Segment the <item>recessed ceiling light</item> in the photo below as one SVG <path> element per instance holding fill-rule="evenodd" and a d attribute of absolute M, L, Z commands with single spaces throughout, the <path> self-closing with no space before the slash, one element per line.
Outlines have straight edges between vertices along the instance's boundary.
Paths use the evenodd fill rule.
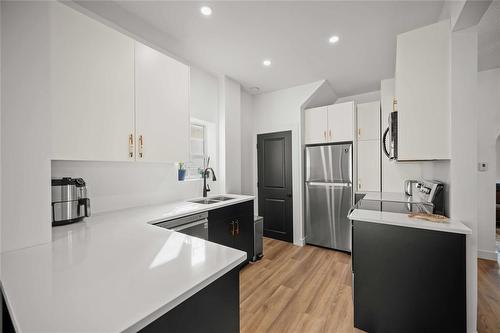
<path fill-rule="evenodd" d="M 271 60 L 267 59 L 266 59 L 264 60 L 263 60 L 262 64 L 264 65 L 262 66 L 269 67 L 270 67 L 272 63 L 271 64 Z"/>
<path fill-rule="evenodd" d="M 332 35 L 329 39 L 329 43 L 334 44 L 338 42 L 339 40 L 339 36 L 335 35 L 333 37 Z"/>
<path fill-rule="evenodd" d="M 210 16 L 212 13 L 212 9 L 210 7 L 206 6 L 202 6 L 200 9 L 201 14 L 205 16 Z"/>

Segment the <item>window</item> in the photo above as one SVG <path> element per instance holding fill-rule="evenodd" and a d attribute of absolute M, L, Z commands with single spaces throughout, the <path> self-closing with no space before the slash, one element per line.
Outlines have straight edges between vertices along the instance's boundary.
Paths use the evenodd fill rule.
<path fill-rule="evenodd" d="M 186 167 L 186 179 L 192 179 L 201 178 L 201 174 L 203 167 L 203 161 L 207 154 L 206 153 L 207 148 L 206 141 L 207 134 L 206 131 L 206 126 L 201 124 L 195 123 L 191 123 L 190 130 L 190 160 Z"/>

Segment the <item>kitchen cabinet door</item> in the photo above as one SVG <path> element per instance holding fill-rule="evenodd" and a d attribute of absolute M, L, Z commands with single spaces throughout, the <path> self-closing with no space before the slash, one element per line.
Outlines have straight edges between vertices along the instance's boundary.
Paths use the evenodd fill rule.
<path fill-rule="evenodd" d="M 189 67 L 143 44 L 136 42 L 135 47 L 136 116 L 137 161 L 158 162 L 176 162 L 189 160 Z"/>
<path fill-rule="evenodd" d="M 50 96 L 51 103 L 52 149 L 51 158 L 59 160 L 82 160 L 121 161 L 134 160 L 129 155 L 128 137 L 134 132 L 134 40 L 90 18 L 59 2 L 53 2 L 52 7 L 51 67 Z"/>
<path fill-rule="evenodd" d="M 234 239 L 233 232 L 236 228 L 234 224 L 235 219 L 231 217 L 228 217 L 220 219 L 209 218 L 209 240 L 218 244 L 224 245 L 230 247 L 234 247 Z"/>
<path fill-rule="evenodd" d="M 347 102 L 345 103 L 334 104 L 327 107 L 328 111 L 327 114 L 328 114 L 327 118 L 328 126 L 327 141 L 332 142 L 353 141 L 353 135 L 354 129 L 353 125 L 354 107 L 354 102 Z"/>
<path fill-rule="evenodd" d="M 304 116 L 305 122 L 305 144 L 312 144 L 325 143 L 327 140 L 327 108 L 326 106 L 320 107 L 308 109 L 304 110 L 305 114 Z"/>
<path fill-rule="evenodd" d="M 236 218 L 235 220 L 237 224 L 237 233 L 234 240 L 234 248 L 247 252 L 247 254 L 253 253 L 253 236 L 254 232 L 253 228 L 254 220 L 252 215 L 247 215 Z M 250 260 L 250 257 L 246 258 Z"/>
<path fill-rule="evenodd" d="M 358 140 L 380 140 L 380 104 L 379 100 L 374 102 L 358 104 L 357 107 L 357 129 Z"/>
<path fill-rule="evenodd" d="M 423 160 L 450 159 L 450 120 L 451 116 L 449 100 L 450 94 L 450 20 L 446 20 L 398 35 L 397 40 L 396 70 L 395 74 L 396 94 L 398 105 L 398 160 Z"/>
<path fill-rule="evenodd" d="M 380 191 L 380 183 L 381 185 L 380 177 L 380 160 L 381 156 L 380 145 L 380 140 L 370 140 L 366 141 L 358 141 L 358 181 L 357 190 L 362 192 L 369 191 Z"/>

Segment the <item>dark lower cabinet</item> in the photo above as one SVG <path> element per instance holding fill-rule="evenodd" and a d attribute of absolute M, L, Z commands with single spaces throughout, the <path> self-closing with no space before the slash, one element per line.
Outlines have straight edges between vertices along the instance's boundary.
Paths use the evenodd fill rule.
<path fill-rule="evenodd" d="M 254 213 L 253 200 L 212 210 L 208 212 L 209 235 L 208 239 L 213 242 L 247 252 L 247 257 L 246 264 L 253 256 L 253 249 L 254 231 L 253 227 L 254 219 Z"/>
<path fill-rule="evenodd" d="M 141 330 L 146 333 L 155 332 L 184 333 L 204 333 L 208 332 L 227 333 L 235 333 L 239 332 L 239 269 L 235 268 L 206 287 Z"/>
<path fill-rule="evenodd" d="M 466 332 L 466 244 L 465 235 L 461 234 L 427 230 L 365 222 L 353 221 L 352 242 L 353 291 L 354 301 L 354 323 L 355 327 L 368 332 L 403 332 L 407 333 L 416 332 Z"/>

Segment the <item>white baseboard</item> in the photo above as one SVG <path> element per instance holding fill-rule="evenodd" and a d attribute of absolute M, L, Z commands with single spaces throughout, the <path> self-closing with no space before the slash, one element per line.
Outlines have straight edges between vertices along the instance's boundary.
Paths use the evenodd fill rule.
<path fill-rule="evenodd" d="M 498 252 L 494 251 L 478 250 L 478 258 L 490 260 L 492 260 L 496 261 L 497 259 L 497 253 Z"/>
<path fill-rule="evenodd" d="M 305 238 L 302 238 L 297 241 L 293 243 L 295 244 L 293 245 L 301 246 L 301 247 L 305 245 Z"/>

